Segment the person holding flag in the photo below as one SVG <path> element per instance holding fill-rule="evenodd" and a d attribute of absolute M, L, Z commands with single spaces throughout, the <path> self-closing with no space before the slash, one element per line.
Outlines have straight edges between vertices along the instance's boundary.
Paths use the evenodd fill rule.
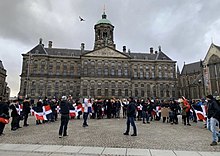
<path fill-rule="evenodd" d="M 180 102 L 182 105 L 182 118 L 185 126 L 186 125 L 191 126 L 190 122 L 189 124 L 190 109 L 191 107 L 189 103 L 185 97 L 183 95 L 180 100 Z M 186 123 L 187 121 L 187 125 Z"/>

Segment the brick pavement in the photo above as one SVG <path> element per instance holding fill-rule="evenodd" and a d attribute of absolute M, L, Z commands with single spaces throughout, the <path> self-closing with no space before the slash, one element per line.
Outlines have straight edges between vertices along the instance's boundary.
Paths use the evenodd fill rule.
<path fill-rule="evenodd" d="M 216 146 L 212 147 L 209 145 L 211 141 L 211 132 L 203 128 L 203 123 L 192 123 L 192 126 L 185 126 L 181 124 L 175 125 L 171 125 L 168 123 L 163 123 L 160 121 L 154 121 L 149 124 L 144 124 L 140 121 L 136 122 L 138 130 L 138 137 L 124 136 L 123 134 L 125 127 L 126 119 L 99 119 L 101 120 L 93 119 L 89 119 L 89 127 L 85 128 L 82 127 L 82 119 L 78 120 L 76 119 L 70 120 L 69 124 L 68 131 L 69 136 L 62 139 L 58 138 L 58 132 L 60 121 L 53 123 L 48 123 L 40 125 L 35 126 L 35 121 L 33 115 L 29 119 L 30 126 L 22 128 L 16 131 L 10 131 L 10 125 L 7 125 L 5 131 L 5 135 L 0 137 L 0 144 L 21 144 L 44 145 L 74 146 L 91 147 L 119 148 L 134 149 L 168 150 L 171 151 L 189 151 L 212 152 L 220 152 L 220 144 Z"/>

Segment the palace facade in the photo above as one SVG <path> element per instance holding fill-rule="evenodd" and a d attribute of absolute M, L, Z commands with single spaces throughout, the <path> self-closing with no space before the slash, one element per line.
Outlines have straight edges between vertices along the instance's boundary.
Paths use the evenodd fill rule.
<path fill-rule="evenodd" d="M 136 53 L 132 52 L 124 46 L 122 51 L 117 50 L 114 41 L 114 27 L 108 19 L 104 11 L 101 19 L 94 25 L 95 33 L 95 40 L 93 50 L 85 50 L 85 46 L 83 42 L 81 45 L 81 49 L 68 49 L 54 48 L 50 40 L 47 47 L 44 46 L 42 39 L 40 39 L 39 44 L 25 54 L 22 54 L 23 60 L 19 95 L 30 97 L 34 99 L 45 96 L 49 98 L 55 97 L 59 98 L 63 95 L 71 95 L 75 98 L 84 97 L 105 98 L 109 98 L 113 97 L 118 98 L 126 98 L 130 96 L 138 98 L 156 97 L 165 98 L 177 97 L 177 92 L 176 62 L 169 58 L 162 50 L 160 46 L 157 51 L 150 47 L 149 52 L 144 52 Z"/>

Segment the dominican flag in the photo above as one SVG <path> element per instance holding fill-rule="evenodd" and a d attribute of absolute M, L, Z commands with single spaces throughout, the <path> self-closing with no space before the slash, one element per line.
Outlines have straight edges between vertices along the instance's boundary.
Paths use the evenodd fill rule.
<path fill-rule="evenodd" d="M 8 119 L 1 117 L 0 118 L 0 123 L 7 124 L 9 123 L 9 119 Z"/>
<path fill-rule="evenodd" d="M 23 110 L 23 105 L 22 104 L 18 104 L 18 108 L 17 106 L 16 109 L 19 115 L 21 115 L 21 113 Z"/>
<path fill-rule="evenodd" d="M 32 111 L 34 115 L 36 120 L 47 120 L 46 114 L 43 112 L 43 106 L 42 108 L 36 107 L 32 107 L 34 108 L 30 111 Z"/>
<path fill-rule="evenodd" d="M 78 104 L 76 107 L 76 111 L 77 113 L 81 111 L 82 112 L 84 112 L 84 107 L 83 109 L 82 104 Z"/>
<path fill-rule="evenodd" d="M 206 113 L 206 109 L 204 105 L 200 106 L 196 105 L 197 106 L 193 106 L 195 112 L 197 117 L 197 120 L 203 121 L 201 120 L 206 120 L 207 117 Z"/>
<path fill-rule="evenodd" d="M 142 110 L 142 105 L 138 106 L 137 105 L 137 110 L 140 111 Z"/>
<path fill-rule="evenodd" d="M 70 117 L 75 117 L 76 115 L 76 111 L 74 110 L 69 110 L 69 113 Z"/>
<path fill-rule="evenodd" d="M 35 119 L 38 120 L 47 120 L 47 119 L 46 115 L 42 112 L 34 112 Z"/>
<path fill-rule="evenodd" d="M 156 110 L 155 108 L 154 111 L 157 117 L 158 115 L 159 117 L 159 113 L 161 112 L 161 106 L 156 106 Z"/>
<path fill-rule="evenodd" d="M 49 113 L 53 113 L 52 112 L 50 105 L 45 105 L 47 106 L 43 106 L 43 113 L 46 115 L 51 114 Z"/>
<path fill-rule="evenodd" d="M 60 107 L 58 105 L 55 109 L 55 110 L 58 114 L 60 110 Z"/>

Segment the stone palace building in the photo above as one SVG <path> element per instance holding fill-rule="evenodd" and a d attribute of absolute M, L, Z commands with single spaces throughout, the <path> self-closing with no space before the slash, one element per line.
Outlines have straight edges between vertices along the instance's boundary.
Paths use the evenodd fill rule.
<path fill-rule="evenodd" d="M 124 46 L 122 51 L 117 50 L 114 41 L 114 27 L 108 19 L 104 11 L 101 19 L 94 25 L 95 33 L 94 50 L 85 50 L 85 46 L 83 42 L 81 45 L 81 49 L 66 49 L 54 48 L 50 40 L 47 48 L 44 46 L 41 38 L 38 44 L 33 49 L 23 55 L 23 61 L 19 95 L 30 97 L 34 99 L 45 96 L 49 98 L 55 97 L 59 98 L 63 95 L 71 95 L 75 98 L 84 97 L 105 98 L 109 98 L 113 97 L 118 98 L 125 98 L 131 96 L 138 98 L 156 97 L 167 98 L 176 97 L 176 87 L 177 83 L 176 72 L 176 62 L 171 59 L 162 51 L 160 45 L 157 51 L 150 47 L 149 52 L 134 53 L 129 50 L 126 50 L 126 46 Z"/>

